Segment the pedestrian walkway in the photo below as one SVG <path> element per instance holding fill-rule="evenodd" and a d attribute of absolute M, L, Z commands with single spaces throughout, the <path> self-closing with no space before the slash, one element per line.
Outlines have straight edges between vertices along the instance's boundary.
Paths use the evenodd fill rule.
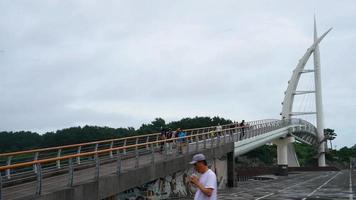
<path fill-rule="evenodd" d="M 225 189 L 218 192 L 218 199 L 221 200 L 277 200 L 310 200 L 314 199 L 325 200 L 351 200 L 356 198 L 356 191 L 355 187 L 356 179 L 356 173 L 355 171 L 350 174 L 350 170 L 342 170 L 344 171 L 314 172 L 302 172 L 292 173 L 287 176 L 278 177 L 277 179 L 267 180 L 251 180 L 243 182 L 239 182 L 237 187 Z M 193 198 L 187 198 L 188 200 Z"/>

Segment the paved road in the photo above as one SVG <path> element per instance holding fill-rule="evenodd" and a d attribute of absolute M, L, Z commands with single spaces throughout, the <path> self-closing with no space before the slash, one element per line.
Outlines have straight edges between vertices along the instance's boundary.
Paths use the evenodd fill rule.
<path fill-rule="evenodd" d="M 291 174 L 287 177 L 279 177 L 275 180 L 259 181 L 254 181 L 254 180 L 243 182 L 239 182 L 238 187 L 219 191 L 219 200 L 248 200 L 246 199 L 265 200 L 320 200 L 351 200 L 356 199 L 356 170 L 351 173 L 347 170 L 337 172 L 300 172 Z"/>

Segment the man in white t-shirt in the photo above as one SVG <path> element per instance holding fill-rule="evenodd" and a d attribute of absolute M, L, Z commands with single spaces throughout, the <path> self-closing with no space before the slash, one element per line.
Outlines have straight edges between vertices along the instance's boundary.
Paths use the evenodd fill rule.
<path fill-rule="evenodd" d="M 215 174 L 212 170 L 208 168 L 205 156 L 202 154 L 197 154 L 195 155 L 194 155 L 192 160 L 189 164 L 193 164 L 196 171 L 201 174 L 200 178 L 194 175 L 190 176 L 190 181 L 193 185 L 197 187 L 197 190 L 195 194 L 194 200 L 217 200 L 217 179 Z"/>

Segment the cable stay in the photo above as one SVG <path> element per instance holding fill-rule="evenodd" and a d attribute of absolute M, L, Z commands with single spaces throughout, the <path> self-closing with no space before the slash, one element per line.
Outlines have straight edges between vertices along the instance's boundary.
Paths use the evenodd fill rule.
<path fill-rule="evenodd" d="M 306 91 L 296 91 L 292 94 L 296 95 L 300 95 L 312 93 L 315 93 L 315 90 L 310 90 Z"/>
<path fill-rule="evenodd" d="M 317 112 L 293 112 L 289 115 L 292 116 L 306 115 L 310 115 L 317 114 Z"/>
<path fill-rule="evenodd" d="M 315 72 L 315 70 L 311 69 L 303 69 L 305 70 L 301 70 L 300 73 L 308 73 Z"/>

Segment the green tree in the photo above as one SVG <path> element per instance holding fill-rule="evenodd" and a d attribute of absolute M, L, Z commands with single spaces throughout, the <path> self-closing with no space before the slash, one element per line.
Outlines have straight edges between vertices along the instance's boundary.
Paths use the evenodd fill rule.
<path fill-rule="evenodd" d="M 337 135 L 334 131 L 334 129 L 326 128 L 328 129 L 324 129 L 324 136 L 327 141 L 328 139 L 330 143 L 330 147 L 331 151 L 333 149 L 332 146 L 332 140 L 333 140 L 335 139 Z"/>
<path fill-rule="evenodd" d="M 247 157 L 250 158 L 257 158 L 265 164 L 268 165 L 273 165 L 276 159 L 277 155 L 277 149 L 276 145 L 264 145 L 247 153 L 246 154 Z"/>
<path fill-rule="evenodd" d="M 155 118 L 155 120 L 148 124 L 142 124 L 140 128 L 137 131 L 138 134 L 147 134 L 159 132 L 164 128 L 166 128 L 166 124 L 164 119 L 160 118 Z"/>
<path fill-rule="evenodd" d="M 212 117 L 214 118 L 206 117 L 199 117 L 197 116 L 193 118 L 184 118 L 178 121 L 173 121 L 166 125 L 168 127 L 174 130 L 178 128 L 186 129 L 197 128 L 212 126 L 217 126 L 218 124 L 222 125 L 232 123 L 232 121 L 230 120 L 218 117 Z"/>
<path fill-rule="evenodd" d="M 4 132 L 0 132 L 0 152 L 8 152 L 24 150 L 32 149 L 40 147 L 42 140 L 41 136 L 37 133 L 27 131 L 13 132 L 8 132 L 2 131 Z"/>
<path fill-rule="evenodd" d="M 296 142 L 294 144 L 295 149 L 298 159 L 300 166 L 316 166 L 316 160 L 317 150 L 313 147 L 307 144 Z"/>

